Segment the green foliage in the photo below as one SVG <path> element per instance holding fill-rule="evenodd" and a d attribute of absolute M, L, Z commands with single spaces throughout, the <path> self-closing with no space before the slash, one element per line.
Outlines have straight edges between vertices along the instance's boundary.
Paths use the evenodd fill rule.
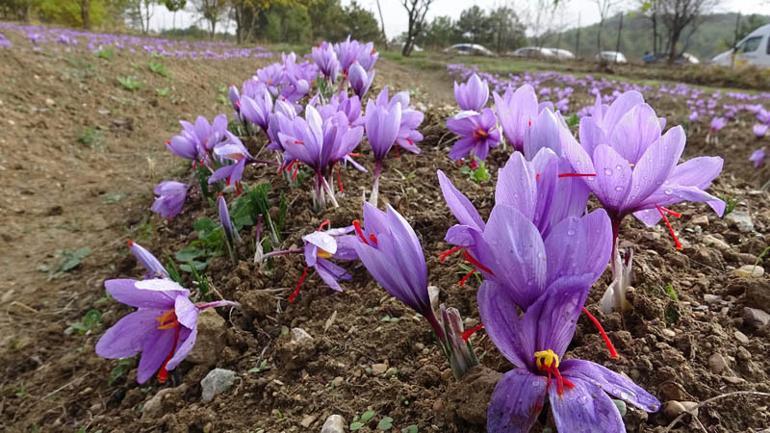
<path fill-rule="evenodd" d="M 257 366 L 252 368 L 248 370 L 248 373 L 255 374 L 259 374 L 270 369 L 270 367 L 267 360 L 266 359 L 262 359 Z"/>
<path fill-rule="evenodd" d="M 500 52 L 510 51 L 523 45 L 525 41 L 525 27 L 514 10 L 510 7 L 502 6 L 488 12 L 477 5 L 474 5 L 462 11 L 458 21 L 453 21 L 450 17 L 444 16 L 436 17 L 428 24 L 424 33 L 417 41 L 418 45 L 423 45 L 434 48 L 442 48 L 457 43 L 476 43 L 484 45 L 493 50 Z"/>
<path fill-rule="evenodd" d="M 80 266 L 82 260 L 89 256 L 93 250 L 87 247 L 83 247 L 75 250 L 62 250 L 57 253 L 60 259 L 59 265 L 55 268 L 52 276 L 57 276 L 67 272 L 69 272 Z"/>
<path fill-rule="evenodd" d="M 376 412 L 371 410 L 367 410 L 360 415 L 356 415 L 348 428 L 352 431 L 357 431 L 365 426 L 376 416 Z"/>
<path fill-rule="evenodd" d="M 150 70 L 154 73 L 163 77 L 168 78 L 170 75 L 165 65 L 158 60 L 154 59 L 149 61 L 148 66 Z"/>
<path fill-rule="evenodd" d="M 172 90 L 171 87 L 163 87 L 161 88 L 156 88 L 155 91 L 157 96 L 160 97 L 167 97 L 171 94 Z"/>
<path fill-rule="evenodd" d="M 380 420 L 378 424 L 377 429 L 382 431 L 386 431 L 390 430 L 393 426 L 393 418 L 386 416 Z"/>
<path fill-rule="evenodd" d="M 184 0 L 161 0 L 161 3 L 171 12 L 175 12 L 184 9 L 188 1 Z"/>
<path fill-rule="evenodd" d="M 671 283 L 669 283 L 664 287 L 665 292 L 669 298 L 673 301 L 678 302 L 679 298 L 678 299 L 678 294 L 676 290 Z"/>
<path fill-rule="evenodd" d="M 726 217 L 728 215 L 734 211 L 738 203 L 738 199 L 734 197 L 730 197 L 726 195 L 722 195 L 718 197 L 723 200 L 726 204 L 726 207 L 723 215 L 722 218 Z"/>
<path fill-rule="evenodd" d="M 103 48 L 96 52 L 96 56 L 101 59 L 107 60 L 111 60 L 114 56 L 114 49 L 111 45 L 107 47 Z"/>
<path fill-rule="evenodd" d="M 113 13 L 112 0 L 89 0 L 87 3 L 79 0 L 38 0 L 28 2 L 34 14 L 39 17 L 42 21 L 57 24 L 74 27 L 79 27 L 100 26 L 117 18 Z M 87 22 L 83 21 L 87 16 Z"/>
<path fill-rule="evenodd" d="M 142 84 L 139 80 L 132 76 L 120 76 L 116 79 L 122 87 L 127 90 L 132 92 L 137 90 L 141 88 Z"/>
<path fill-rule="evenodd" d="M 134 358 L 125 358 L 123 359 L 119 359 L 114 367 L 109 374 L 108 385 L 112 386 L 119 380 L 123 378 L 133 369 L 135 362 Z"/>
<path fill-rule="evenodd" d="M 80 335 L 84 335 L 89 332 L 97 328 L 101 325 L 102 317 L 102 313 L 97 309 L 91 309 L 84 314 L 80 321 L 72 323 L 65 331 L 66 334 L 76 333 Z"/>
<path fill-rule="evenodd" d="M 413 424 L 406 427 L 401 430 L 401 433 L 418 433 L 419 431 L 418 426 Z"/>
<path fill-rule="evenodd" d="M 477 166 L 474 170 L 468 165 L 464 165 L 461 169 L 461 173 L 466 175 L 473 181 L 477 183 L 482 183 L 486 182 L 490 180 L 491 176 L 488 170 L 484 161 L 477 161 Z"/>
<path fill-rule="evenodd" d="M 82 131 L 77 140 L 79 144 L 85 145 L 92 149 L 99 149 L 103 147 L 104 142 L 104 138 L 101 132 L 97 129 L 93 127 L 87 127 Z"/>
<path fill-rule="evenodd" d="M 246 188 L 242 194 L 233 203 L 230 215 L 236 230 L 240 231 L 242 228 L 255 225 L 257 221 L 258 216 L 261 216 L 267 230 L 270 235 L 274 247 L 280 243 L 280 236 L 288 210 L 288 205 L 283 192 L 280 196 L 279 201 L 279 211 L 275 221 L 270 214 L 271 203 L 269 198 L 270 184 L 264 183 L 251 188 Z"/>

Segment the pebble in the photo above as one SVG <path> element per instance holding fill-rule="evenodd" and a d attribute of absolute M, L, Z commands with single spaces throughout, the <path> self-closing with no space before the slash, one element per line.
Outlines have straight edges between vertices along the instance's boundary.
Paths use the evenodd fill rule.
<path fill-rule="evenodd" d="M 201 312 L 198 317 L 197 327 L 198 331 L 194 347 L 186 359 L 190 362 L 207 366 L 214 366 L 221 355 L 224 348 L 226 329 L 226 321 L 213 309 L 209 309 Z"/>
<path fill-rule="evenodd" d="M 756 308 L 744 307 L 743 312 L 743 316 L 744 322 L 747 326 L 758 329 L 767 325 L 770 323 L 770 315 L 764 311 Z"/>
<path fill-rule="evenodd" d="M 709 234 L 710 235 L 704 235 L 702 238 L 703 243 L 708 246 L 711 246 L 721 251 L 731 250 L 731 248 L 729 244 L 723 240 Z"/>
<path fill-rule="evenodd" d="M 745 305 L 763 310 L 766 312 L 770 312 L 770 284 L 768 284 L 766 280 L 760 280 L 753 283 L 747 287 L 745 293 Z"/>
<path fill-rule="evenodd" d="M 751 352 L 750 352 L 744 347 L 740 346 L 737 351 L 736 356 L 739 360 L 744 361 L 748 361 L 752 358 Z"/>
<path fill-rule="evenodd" d="M 298 344 L 302 344 L 311 342 L 314 338 L 302 328 L 291 328 L 291 341 Z"/>
<path fill-rule="evenodd" d="M 742 344 L 748 344 L 750 341 L 748 337 L 740 331 L 736 330 L 734 333 L 735 338 Z"/>
<path fill-rule="evenodd" d="M 729 368 L 729 364 L 726 358 L 722 355 L 718 353 L 710 355 L 708 362 L 709 367 L 712 372 L 716 374 L 720 374 Z"/>
<path fill-rule="evenodd" d="M 722 297 L 718 295 L 709 294 L 705 294 L 704 297 L 704 301 L 708 304 L 713 304 L 722 301 Z"/>
<path fill-rule="evenodd" d="M 616 406 L 621 416 L 622 417 L 626 415 L 627 411 L 627 407 L 626 403 L 622 400 L 617 399 L 613 399 L 613 402 Z"/>
<path fill-rule="evenodd" d="M 709 225 L 709 220 L 707 215 L 699 215 L 697 216 L 692 218 L 690 222 L 695 225 Z"/>
<path fill-rule="evenodd" d="M 734 275 L 742 278 L 761 278 L 764 274 L 764 268 L 759 266 L 749 265 L 744 265 L 739 268 L 735 269 L 733 272 Z"/>
<path fill-rule="evenodd" d="M 724 219 L 728 222 L 735 226 L 740 232 L 745 233 L 749 233 L 754 231 L 755 227 L 751 217 L 748 212 L 742 211 L 735 211 L 727 215 Z"/>
<path fill-rule="evenodd" d="M 388 364 L 386 363 L 379 363 L 375 364 L 372 364 L 371 367 L 372 373 L 375 375 L 382 375 L 387 372 L 388 368 Z"/>
<path fill-rule="evenodd" d="M 331 385 L 334 387 L 338 387 L 342 385 L 344 382 L 344 378 L 339 376 L 337 376 L 331 381 Z"/>
<path fill-rule="evenodd" d="M 201 398 L 203 402 L 209 402 L 217 395 L 230 389 L 234 383 L 237 375 L 234 371 L 220 368 L 215 368 L 208 373 L 200 382 L 202 389 L 202 396 Z"/>
<path fill-rule="evenodd" d="M 698 406 L 696 402 L 688 401 L 681 401 L 671 400 L 664 403 L 662 410 L 663 414 L 670 420 L 672 420 L 677 417 L 683 413 L 693 409 Z M 698 413 L 697 408 L 691 415 L 697 416 Z"/>
<path fill-rule="evenodd" d="M 300 423 L 302 427 L 308 428 L 313 424 L 318 417 L 318 415 L 305 415 L 302 419 Z"/>
<path fill-rule="evenodd" d="M 183 394 L 187 389 L 187 385 L 183 384 L 178 387 L 162 389 L 149 399 L 142 405 L 142 418 L 154 418 L 160 415 L 164 409 L 164 404 L 166 400 L 170 400 L 170 397 L 174 394 Z"/>
<path fill-rule="evenodd" d="M 337 414 L 333 414 L 328 417 L 324 423 L 321 429 L 321 433 L 345 433 L 345 421 L 342 416 Z"/>

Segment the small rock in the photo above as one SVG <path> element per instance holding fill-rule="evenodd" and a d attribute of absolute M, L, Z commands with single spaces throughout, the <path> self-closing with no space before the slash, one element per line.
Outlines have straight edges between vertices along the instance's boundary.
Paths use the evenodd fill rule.
<path fill-rule="evenodd" d="M 748 212 L 742 211 L 734 211 L 728 215 L 724 218 L 727 222 L 735 226 L 740 232 L 747 233 L 753 232 L 755 228 L 751 217 Z"/>
<path fill-rule="evenodd" d="M 740 331 L 736 330 L 734 333 L 735 338 L 742 344 L 748 344 L 750 341 L 748 337 Z"/>
<path fill-rule="evenodd" d="M 712 372 L 716 374 L 720 374 L 729 368 L 729 364 L 725 357 L 718 353 L 710 355 L 708 362 L 709 367 Z"/>
<path fill-rule="evenodd" d="M 333 414 L 328 417 L 322 426 L 321 433 L 345 433 L 345 421 L 342 416 L 337 414 Z"/>
<path fill-rule="evenodd" d="M 313 424 L 318 417 L 317 415 L 304 415 L 300 423 L 303 427 L 308 428 Z"/>
<path fill-rule="evenodd" d="M 197 328 L 198 330 L 194 348 L 187 357 L 186 360 L 193 363 L 207 366 L 211 366 L 215 365 L 224 348 L 226 329 L 226 321 L 213 309 L 208 309 L 201 312 L 198 316 Z"/>
<path fill-rule="evenodd" d="M 376 363 L 378 364 L 373 364 L 371 365 L 372 373 L 375 375 L 383 375 L 388 369 L 388 364 L 386 363 Z"/>
<path fill-rule="evenodd" d="M 627 411 L 627 407 L 626 403 L 622 400 L 617 399 L 613 399 L 613 402 L 616 406 L 621 416 L 622 417 L 626 415 Z"/>
<path fill-rule="evenodd" d="M 704 301 L 708 304 L 714 304 L 719 302 L 722 301 L 722 297 L 718 295 L 709 294 L 705 294 L 704 297 Z"/>
<path fill-rule="evenodd" d="M 342 385 L 344 382 L 344 378 L 339 376 L 337 376 L 331 381 L 331 385 L 334 387 L 338 387 Z"/>
<path fill-rule="evenodd" d="M 55 105 L 55 101 L 51 98 L 46 98 L 45 100 L 45 104 L 49 106 L 51 106 Z"/>
<path fill-rule="evenodd" d="M 748 327 L 756 329 L 760 328 L 769 324 L 770 322 L 770 314 L 766 313 L 765 311 L 753 308 L 744 307 L 743 312 L 743 316 L 744 322 Z"/>
<path fill-rule="evenodd" d="M 733 271 L 734 275 L 743 278 L 761 278 L 764 274 L 764 268 L 759 266 L 749 265 L 745 265 L 738 268 Z"/>
<path fill-rule="evenodd" d="M 178 387 L 162 389 L 149 399 L 142 405 L 142 418 L 148 419 L 160 416 L 164 411 L 168 410 L 175 399 L 174 397 L 183 395 L 187 389 L 187 384 L 183 384 Z"/>
<path fill-rule="evenodd" d="M 723 379 L 725 381 L 732 384 L 738 384 L 746 382 L 744 379 L 736 376 L 724 376 Z"/>
<path fill-rule="evenodd" d="M 220 368 L 216 368 L 212 370 L 201 380 L 202 394 L 201 398 L 203 402 L 209 402 L 217 395 L 230 389 L 234 383 L 237 375 L 234 371 Z"/>
<path fill-rule="evenodd" d="M 745 295 L 745 305 L 753 308 L 757 308 L 770 313 L 770 283 L 766 280 L 759 280 L 757 281 L 752 281 L 750 285 L 746 288 Z"/>
<path fill-rule="evenodd" d="M 744 347 L 739 345 L 736 355 L 737 358 L 742 361 L 749 361 L 752 357 L 751 352 Z"/>
<path fill-rule="evenodd" d="M 662 410 L 662 412 L 668 420 L 672 420 L 677 417 L 681 414 L 686 411 L 685 407 L 678 401 L 672 400 L 664 403 Z"/>
<path fill-rule="evenodd" d="M 676 337 L 676 332 L 670 329 L 666 328 L 663 328 L 661 332 L 663 335 L 669 338 L 673 338 Z"/>
<path fill-rule="evenodd" d="M 725 251 L 731 249 L 730 245 L 723 240 L 709 234 L 702 236 L 702 240 L 705 245 L 713 247 L 721 251 Z"/>
<path fill-rule="evenodd" d="M 709 220 L 707 215 L 699 215 L 697 216 L 692 218 L 690 221 L 692 224 L 701 226 L 705 225 L 709 225 Z"/>
<path fill-rule="evenodd" d="M 302 328 L 291 328 L 291 342 L 298 344 L 303 344 L 311 342 L 314 338 Z"/>

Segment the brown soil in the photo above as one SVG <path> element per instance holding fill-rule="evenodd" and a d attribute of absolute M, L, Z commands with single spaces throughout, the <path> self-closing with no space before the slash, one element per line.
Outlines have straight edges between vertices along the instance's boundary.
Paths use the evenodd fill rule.
<path fill-rule="evenodd" d="M 152 187 L 158 180 L 183 175 L 183 164 L 168 155 L 161 143 L 178 130 L 177 119 L 229 111 L 218 99 L 222 85 L 241 81 L 256 69 L 254 61 L 201 62 L 165 60 L 174 82 L 148 72 L 145 57 L 122 54 L 109 61 L 75 53 L 51 54 L 0 50 L 0 119 L 5 122 L 0 163 L 3 268 L 0 331 L 0 430 L 12 432 L 52 431 L 125 432 L 317 432 L 329 414 L 341 414 L 348 423 L 369 408 L 378 414 L 359 432 L 374 431 L 381 417 L 393 417 L 394 431 L 416 424 L 421 432 L 482 432 L 486 400 L 497 373 L 511 368 L 482 332 L 472 338 L 484 369 L 457 385 L 427 327 L 413 312 L 391 298 L 357 266 L 344 293 L 334 294 L 311 275 L 294 305 L 285 302 L 304 266 L 300 256 L 281 257 L 261 269 L 246 258 L 234 266 L 224 257 L 214 258 L 206 272 L 218 293 L 243 305 L 240 309 L 218 312 L 227 322 L 212 364 L 237 371 L 239 378 L 232 390 L 202 404 L 199 383 L 212 365 L 184 362 L 166 385 L 136 385 L 134 370 L 110 384 L 109 375 L 118 362 L 96 358 L 92 348 L 102 332 L 128 310 L 105 298 L 102 283 L 105 278 L 141 275 L 124 246 L 127 238 L 136 239 L 161 257 L 171 256 L 190 240 L 194 218 L 215 213 L 193 195 L 184 214 L 169 224 L 148 213 Z M 677 206 L 684 216 L 675 222 L 686 248 L 677 253 L 664 228 L 647 229 L 629 219 L 621 236 L 636 247 L 636 278 L 632 314 L 600 317 L 622 357 L 611 361 L 593 327 L 582 318 L 569 356 L 589 359 L 625 373 L 662 400 L 699 401 L 734 390 L 770 391 L 769 330 L 752 328 L 743 318 L 746 306 L 770 311 L 768 277 L 749 279 L 734 276 L 733 268 L 754 263 L 766 246 L 770 225 L 770 196 L 756 188 L 760 180 L 745 160 L 755 144 L 750 129 L 731 125 L 723 131 L 720 149 L 706 147 L 701 131 L 691 134 L 688 153 L 723 154 L 729 163 L 713 190 L 738 200 L 737 209 L 751 212 L 756 231 L 744 234 L 698 205 Z M 442 299 L 476 322 L 475 281 L 462 288 L 455 283 L 464 272 L 457 259 L 441 264 L 435 256 L 447 247 L 442 238 L 453 221 L 444 204 L 435 179 L 436 168 L 444 169 L 485 215 L 492 206 L 493 183 L 475 184 L 447 160 L 446 110 L 433 106 L 426 120 L 422 156 L 405 155 L 390 159 L 381 188 L 382 198 L 407 217 L 421 237 L 433 284 L 442 289 Z M 284 246 L 299 245 L 300 237 L 328 217 L 334 226 L 346 225 L 359 214 L 361 191 L 371 184 L 367 174 L 345 174 L 348 190 L 338 208 L 314 216 L 306 188 L 292 188 L 272 171 L 251 168 L 247 182 L 271 181 L 273 192 L 285 191 L 290 203 Z M 698 420 L 688 419 L 673 431 L 698 431 L 698 421 L 710 432 L 758 431 L 770 424 L 767 400 L 740 395 L 700 409 Z M 452 101 L 448 77 L 426 76 L 383 61 L 378 67 L 378 80 L 403 89 L 427 82 L 421 101 Z M 57 251 L 89 246 L 93 251 L 74 271 L 55 276 L 40 269 L 58 266 Z M 670 419 L 629 409 L 626 419 L 629 431 L 660 432 Z M 64 331 L 94 307 L 104 312 L 101 326 L 84 335 Z M 131 74 L 146 83 L 140 91 L 128 92 L 117 85 L 116 76 Z M 289 340 L 289 328 L 304 328 L 314 339 L 298 346 Z M 88 126 L 97 129 L 101 138 L 90 146 L 77 142 Z M 493 173 L 507 158 L 506 152 L 496 151 L 489 165 Z M 728 365 L 717 372 L 708 359 L 719 353 Z M 155 87 L 174 86 L 171 97 L 156 97 Z M 726 241 L 727 248 L 704 242 L 706 234 Z M 607 283 L 607 275 L 595 286 L 594 303 Z M 240 248 L 243 259 L 254 253 L 248 241 Z M 387 364 L 387 372 L 379 375 L 377 364 Z"/>

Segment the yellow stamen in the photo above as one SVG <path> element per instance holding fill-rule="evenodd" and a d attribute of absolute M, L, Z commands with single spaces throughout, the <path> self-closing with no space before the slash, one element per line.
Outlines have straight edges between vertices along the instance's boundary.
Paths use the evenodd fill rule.
<path fill-rule="evenodd" d="M 551 369 L 552 367 L 558 369 L 559 365 L 559 358 L 557 354 L 550 349 L 547 350 L 535 352 L 534 356 L 538 369 L 542 371 Z"/>
<path fill-rule="evenodd" d="M 161 330 L 165 330 L 172 329 L 178 326 L 177 318 L 174 310 L 168 310 L 156 318 L 156 320 L 159 324 L 157 329 Z"/>
<path fill-rule="evenodd" d="M 327 251 L 320 248 L 318 248 L 317 255 L 320 258 L 324 259 L 328 259 L 332 257 L 332 254 Z"/>

